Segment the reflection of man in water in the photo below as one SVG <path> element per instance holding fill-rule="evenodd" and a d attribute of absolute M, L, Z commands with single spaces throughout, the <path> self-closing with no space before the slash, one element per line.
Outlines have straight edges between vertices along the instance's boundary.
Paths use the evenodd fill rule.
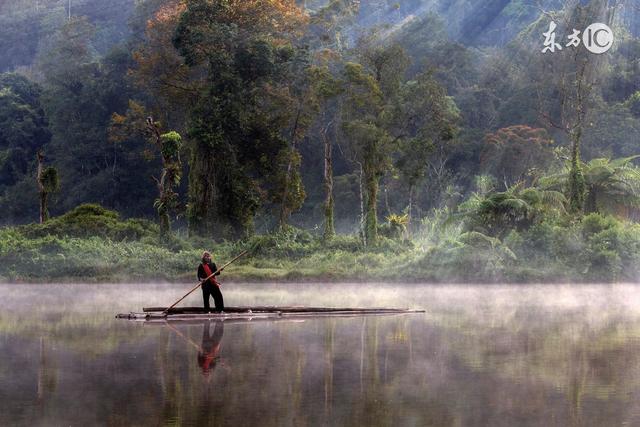
<path fill-rule="evenodd" d="M 205 324 L 203 330 L 202 344 L 197 356 L 198 365 L 200 366 L 205 377 L 209 376 L 210 372 L 213 371 L 219 358 L 218 354 L 220 350 L 220 346 L 224 331 L 224 322 L 215 322 L 215 326 L 212 335 L 210 332 L 210 326 L 211 322 L 208 320 Z"/>

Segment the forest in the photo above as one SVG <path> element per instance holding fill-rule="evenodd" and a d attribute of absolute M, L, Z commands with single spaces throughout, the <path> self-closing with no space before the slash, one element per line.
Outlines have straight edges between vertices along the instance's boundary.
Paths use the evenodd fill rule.
<path fill-rule="evenodd" d="M 0 3 L 0 279 L 7 281 L 59 281 L 192 280 L 202 250 L 210 248 L 221 261 L 248 247 L 253 254 L 228 271 L 233 280 L 366 280 L 442 282 L 590 282 L 637 281 L 640 268 L 640 4 L 631 0 L 17 0 Z M 613 43 L 599 55 L 586 48 L 588 28 L 598 22 L 612 30 Z"/>

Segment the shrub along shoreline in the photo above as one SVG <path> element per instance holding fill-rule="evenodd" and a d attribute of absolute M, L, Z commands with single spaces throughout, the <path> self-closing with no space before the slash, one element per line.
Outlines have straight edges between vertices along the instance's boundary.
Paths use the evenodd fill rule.
<path fill-rule="evenodd" d="M 314 281 L 357 282 L 361 281 L 443 283 L 562 283 L 631 282 L 640 277 L 640 225 L 599 214 L 590 214 L 577 221 L 545 220 L 524 230 L 513 229 L 500 239 L 437 220 L 423 224 L 421 237 L 413 240 L 381 238 L 376 247 L 364 247 L 357 236 L 338 236 L 327 242 L 303 230 L 291 228 L 275 233 L 255 236 L 242 241 L 214 243 L 210 241 L 177 237 L 158 239 L 157 225 L 145 220 L 121 220 L 116 213 L 94 205 L 84 205 L 42 224 L 0 228 L 0 282 L 21 283 L 67 282 L 72 283 L 141 282 L 196 282 L 195 272 L 203 249 L 211 250 L 219 266 L 247 248 L 252 253 L 225 270 L 222 281 L 244 281 L 305 282 Z"/>

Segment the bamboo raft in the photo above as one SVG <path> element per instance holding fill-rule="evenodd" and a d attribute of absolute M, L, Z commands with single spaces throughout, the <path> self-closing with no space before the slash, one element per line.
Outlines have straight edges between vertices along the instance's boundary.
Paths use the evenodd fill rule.
<path fill-rule="evenodd" d="M 234 319 L 242 320 L 261 319 L 296 318 L 318 316 L 346 316 L 383 315 L 417 313 L 421 313 L 425 310 L 413 309 L 378 308 L 351 308 L 319 307 L 287 306 L 281 307 L 273 306 L 225 307 L 224 312 L 208 312 L 202 307 L 176 307 L 180 302 L 197 289 L 206 281 L 217 274 L 229 265 L 247 254 L 249 250 L 245 250 L 211 274 L 202 280 L 169 307 L 155 307 L 143 308 L 143 313 L 135 312 L 117 314 L 115 318 L 144 321 L 161 321 L 213 319 L 217 320 Z"/>
<path fill-rule="evenodd" d="M 187 320 L 216 319 L 220 320 L 231 319 L 245 319 L 292 318 L 327 316 L 344 316 L 381 315 L 419 313 L 424 313 L 424 310 L 414 309 L 379 308 L 347 308 L 288 306 L 283 307 L 275 306 L 253 306 L 251 307 L 225 307 L 224 313 L 207 312 L 201 307 L 183 307 L 177 308 L 155 307 L 143 308 L 143 313 L 135 312 L 117 314 L 115 318 L 141 321 L 166 320 Z"/>

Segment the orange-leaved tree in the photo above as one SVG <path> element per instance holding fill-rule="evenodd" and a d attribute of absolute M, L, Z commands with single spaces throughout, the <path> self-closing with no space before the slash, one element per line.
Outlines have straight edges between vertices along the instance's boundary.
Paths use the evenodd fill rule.
<path fill-rule="evenodd" d="M 480 156 L 482 172 L 492 174 L 498 181 L 503 183 L 505 190 L 520 181 L 530 184 L 543 174 L 553 159 L 553 141 L 549 136 L 546 130 L 541 128 L 534 128 L 524 125 L 516 125 L 500 129 L 485 135 L 483 149 Z"/>

